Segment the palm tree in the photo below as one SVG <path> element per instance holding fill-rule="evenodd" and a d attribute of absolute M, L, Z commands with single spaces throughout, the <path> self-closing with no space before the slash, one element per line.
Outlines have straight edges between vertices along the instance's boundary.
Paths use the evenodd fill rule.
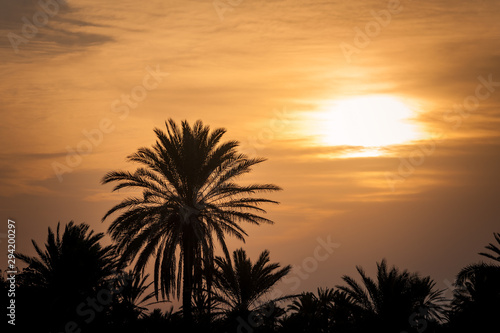
<path fill-rule="evenodd" d="M 449 314 L 450 327 L 457 332 L 465 332 L 487 330 L 494 325 L 498 324 L 498 315 L 500 312 L 500 265 L 480 262 L 466 266 L 458 273 L 455 284 L 454 296 Z M 495 255 L 500 253 L 500 249 L 491 243 L 485 248 L 493 252 L 493 254 L 482 252 L 478 254 L 500 262 L 500 256 Z M 494 233 L 495 238 L 500 244 L 500 234 Z"/>
<path fill-rule="evenodd" d="M 428 277 L 421 277 L 417 274 L 406 271 L 400 271 L 395 267 L 388 269 L 385 259 L 381 263 L 377 263 L 377 279 L 375 280 L 367 276 L 363 269 L 357 265 L 357 270 L 362 279 L 362 285 L 349 276 L 341 277 L 348 286 L 337 286 L 340 290 L 344 291 L 351 300 L 353 314 L 356 318 L 356 321 L 362 325 L 362 330 L 370 328 L 391 332 L 400 332 L 405 329 L 409 331 L 413 329 L 421 330 L 423 326 L 442 320 L 443 304 L 442 290 L 435 290 L 435 282 Z"/>
<path fill-rule="evenodd" d="M 20 253 L 15 254 L 18 258 L 28 264 L 19 277 L 22 289 L 29 292 L 28 297 L 34 308 L 33 314 L 51 310 L 48 317 L 44 319 L 51 318 L 50 325 L 64 324 L 68 320 L 69 316 L 74 315 L 76 306 L 88 297 L 93 295 L 112 279 L 116 264 L 113 247 L 109 246 L 102 247 L 99 242 L 105 234 L 100 233 L 94 234 L 87 224 L 75 224 L 72 220 L 64 227 L 64 232 L 60 235 L 60 222 L 57 226 L 55 234 L 49 226 L 45 249 L 40 248 L 33 239 L 32 243 L 38 256 L 31 257 Z"/>
<path fill-rule="evenodd" d="M 49 226 L 47 239 L 44 252 L 33 239 L 32 243 L 38 256 L 32 257 L 19 253 L 15 255 L 29 265 L 21 276 L 24 284 L 43 288 L 50 291 L 58 290 L 64 293 L 68 293 L 76 290 L 83 296 L 103 285 L 109 280 L 115 271 L 115 259 L 113 246 L 102 247 L 99 242 L 104 237 L 103 233 L 94 234 L 94 230 L 89 230 L 89 224 L 77 224 L 72 221 L 66 225 L 61 237 L 60 232 L 60 223 L 58 223 L 55 235 Z"/>
<path fill-rule="evenodd" d="M 266 212 L 259 205 L 263 203 L 278 203 L 272 200 L 253 197 L 254 193 L 276 191 L 281 188 L 271 184 L 238 185 L 234 181 L 240 176 L 251 171 L 251 167 L 265 160 L 261 158 L 250 158 L 237 152 L 238 141 L 219 142 L 226 130 L 221 127 L 212 131 L 200 121 L 196 121 L 192 127 L 184 120 L 180 127 L 170 118 L 166 124 L 167 133 L 155 128 L 157 141 L 152 148 L 143 147 L 128 157 L 129 161 L 142 164 L 135 172 L 121 171 L 108 172 L 103 179 L 102 183 L 118 182 L 113 191 L 123 188 L 137 188 L 142 190 L 142 196 L 127 198 L 107 212 L 103 219 L 118 211 L 123 211 L 110 225 L 108 231 L 116 243 L 124 264 L 135 260 L 135 270 L 143 271 L 149 259 L 154 256 L 154 285 L 156 293 L 160 290 L 163 297 L 176 291 L 179 298 L 182 283 L 182 300 L 184 317 L 189 326 L 192 318 L 191 296 L 194 282 L 193 273 L 195 259 L 213 257 L 215 243 L 219 243 L 224 253 L 228 253 L 225 242 L 226 233 L 244 241 L 245 232 L 240 225 L 240 221 L 256 224 L 273 222 L 259 215 Z M 179 258 L 177 263 L 177 250 Z"/>
<path fill-rule="evenodd" d="M 292 312 L 290 316 L 283 321 L 287 331 L 300 332 L 325 332 L 336 331 L 336 328 L 343 328 L 344 322 L 348 320 L 348 315 L 343 314 L 346 312 L 348 303 L 345 293 L 339 291 L 332 288 L 318 288 L 317 295 L 311 292 L 303 293 L 300 297 L 296 299 L 287 307 Z"/>
<path fill-rule="evenodd" d="M 320 330 L 318 321 L 319 317 L 319 302 L 317 297 L 311 292 L 306 292 L 296 299 L 288 306 L 288 310 L 293 312 L 288 317 L 283 320 L 282 325 L 286 331 L 297 332 L 316 332 Z"/>
<path fill-rule="evenodd" d="M 113 314 L 118 317 L 117 324 L 124 324 L 130 322 L 135 322 L 147 309 L 147 302 L 154 298 L 154 292 L 147 292 L 153 283 L 154 282 L 147 282 L 150 274 L 135 274 L 132 270 L 119 275 L 115 282 L 115 290 L 117 290 L 113 306 Z"/>
<path fill-rule="evenodd" d="M 486 331 L 491 327 L 498 324 L 498 315 L 500 312 L 500 266 L 482 263 L 470 265 L 462 269 L 457 276 L 455 284 L 454 297 L 451 306 L 449 317 L 450 326 L 454 332 Z"/>
<path fill-rule="evenodd" d="M 197 265 L 194 268 L 194 280 L 193 289 L 192 308 L 193 306 L 195 316 L 194 321 L 205 328 L 212 322 L 212 309 L 217 307 L 216 300 L 214 304 L 212 289 L 213 289 L 213 282 L 215 271 L 214 258 L 196 258 Z"/>
<path fill-rule="evenodd" d="M 251 311 L 258 312 L 274 305 L 267 302 L 258 303 L 262 297 L 272 289 L 276 283 L 290 272 L 291 266 L 288 265 L 282 268 L 279 263 L 270 263 L 269 251 L 263 251 L 255 263 L 250 260 L 243 249 L 238 249 L 233 252 L 233 260 L 228 256 L 227 258 L 219 257 L 215 258 L 216 269 L 214 277 L 214 285 L 216 294 L 215 299 L 220 305 L 227 318 L 231 321 L 239 316 L 246 320 Z"/>

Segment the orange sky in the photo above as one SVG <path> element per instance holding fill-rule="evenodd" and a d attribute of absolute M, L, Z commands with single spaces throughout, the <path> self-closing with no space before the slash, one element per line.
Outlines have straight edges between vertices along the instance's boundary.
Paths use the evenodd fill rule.
<path fill-rule="evenodd" d="M 245 227 L 249 234 L 245 247 L 252 257 L 269 248 L 272 260 L 300 268 L 314 256 L 318 237 L 330 238 L 340 246 L 305 277 L 294 292 L 338 284 L 343 273 L 353 275 L 357 264 L 372 272 L 376 262 L 385 257 L 389 263 L 434 277 L 439 288 L 445 288 L 462 266 L 480 260 L 476 253 L 492 240 L 492 232 L 499 232 L 500 162 L 500 3 L 493 0 L 457 1 L 346 1 L 248 0 L 118 1 L 50 1 L 44 12 L 37 1 L 0 0 L 0 93 L 1 131 L 0 190 L 3 225 L 0 232 L 6 230 L 7 218 L 15 219 L 18 227 L 18 251 L 32 253 L 31 238 L 44 243 L 47 227 L 72 220 L 89 223 L 96 231 L 105 231 L 108 225 L 99 223 L 104 213 L 122 197 L 110 193 L 111 186 L 99 186 L 100 179 L 109 169 L 132 168 L 124 159 L 137 148 L 154 143 L 153 127 L 163 127 L 166 118 L 200 120 L 211 126 L 228 128 L 227 139 L 239 139 L 245 152 L 269 158 L 244 181 L 273 182 L 285 190 L 272 196 L 282 205 L 266 207 L 275 226 Z M 364 148 L 324 140 L 329 131 L 356 133 L 356 125 L 343 109 L 335 109 L 341 100 L 358 101 L 364 96 L 380 96 L 403 103 L 413 114 L 406 122 L 421 131 L 417 140 L 377 147 L 377 157 L 356 157 Z M 382 117 L 368 121 L 381 132 L 397 131 L 397 127 L 383 128 Z M 76 156 L 68 166 L 68 149 L 90 149 L 90 153 Z M 56 175 L 54 168 L 63 165 L 72 171 Z M 101 132 L 90 142 L 84 133 L 94 133 Z M 229 242 L 232 249 L 243 245 L 236 241 Z M 283 291 L 290 292 L 290 284 L 282 283 Z M 29 27 L 36 19 L 36 32 Z"/>

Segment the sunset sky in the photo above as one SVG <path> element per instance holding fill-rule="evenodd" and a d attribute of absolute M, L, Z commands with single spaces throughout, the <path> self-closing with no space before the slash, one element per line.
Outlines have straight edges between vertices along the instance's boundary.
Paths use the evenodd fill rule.
<path fill-rule="evenodd" d="M 300 285 L 292 291 L 291 282 L 279 284 L 285 294 L 340 284 L 342 274 L 355 275 L 356 264 L 373 274 L 376 262 L 386 258 L 389 264 L 430 276 L 444 290 L 463 266 L 481 260 L 477 253 L 493 240 L 493 232 L 500 232 L 500 2 L 492 0 L 454 1 L 362 1 L 234 0 L 100 1 L 0 0 L 0 147 L 1 243 L 4 248 L 8 217 L 17 221 L 17 251 L 33 255 L 32 239 L 43 245 L 48 228 L 71 221 L 89 223 L 96 231 L 105 232 L 110 222 L 100 223 L 103 214 L 128 193 L 111 193 L 112 185 L 99 185 L 102 176 L 111 169 L 135 169 L 125 158 L 139 147 L 155 143 L 154 127 L 165 128 L 165 119 L 194 121 L 200 119 L 213 128 L 226 127 L 226 139 L 240 140 L 243 153 L 269 159 L 240 181 L 278 184 L 284 191 L 269 196 L 282 204 L 265 206 L 275 225 L 243 226 L 250 233 L 245 244 L 231 239 L 228 246 L 233 250 L 243 245 L 253 259 L 264 249 L 270 250 L 272 260 L 311 272 L 300 276 Z M 325 241 L 328 237 L 339 246 L 327 258 L 312 265 L 319 237 Z"/>

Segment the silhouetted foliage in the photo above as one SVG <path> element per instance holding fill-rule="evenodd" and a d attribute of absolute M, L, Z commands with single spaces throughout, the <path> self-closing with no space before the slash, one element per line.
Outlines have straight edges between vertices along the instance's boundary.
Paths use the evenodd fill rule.
<path fill-rule="evenodd" d="M 269 326 L 269 321 L 276 317 L 276 313 L 272 314 L 277 306 L 273 303 L 279 300 L 273 300 L 261 301 L 261 298 L 273 288 L 277 282 L 287 275 L 291 271 L 291 266 L 286 266 L 282 268 L 279 263 L 270 263 L 269 251 L 263 251 L 255 263 L 250 260 L 243 249 L 238 249 L 233 252 L 233 260 L 229 257 L 215 257 L 215 268 L 214 283 L 215 294 L 214 299 L 218 305 L 219 314 L 223 315 L 227 324 L 226 329 L 234 328 L 235 329 L 244 322 L 251 322 L 246 325 L 259 327 L 263 330 L 264 318 L 268 317 L 267 323 Z M 260 323 L 256 326 L 254 322 Z"/>
<path fill-rule="evenodd" d="M 500 265 L 495 264 L 482 263 L 469 265 L 465 267 L 458 273 L 455 284 L 454 296 L 449 314 L 449 327 L 452 332 L 472 332 L 489 331 L 492 327 L 500 328 Z M 496 261 L 500 261 L 497 254 L 500 254 L 500 249 L 491 243 L 485 248 L 493 252 L 492 254 L 480 252 L 479 254 Z M 494 234 L 496 240 L 500 243 L 500 234 Z"/>
<path fill-rule="evenodd" d="M 361 277 L 362 285 L 349 276 L 342 276 L 347 286 L 337 286 L 349 296 L 354 321 L 356 324 L 355 331 L 364 332 L 368 330 L 399 333 L 403 331 L 412 332 L 419 332 L 443 319 L 444 313 L 442 291 L 435 289 L 435 282 L 429 277 L 421 277 L 417 274 L 406 271 L 401 271 L 394 266 L 389 270 L 385 260 L 377 264 L 377 276 L 375 280 L 367 276 L 363 269 L 358 266 L 357 270 Z"/>
<path fill-rule="evenodd" d="M 61 234 L 59 222 L 55 233 L 49 228 L 46 242 L 42 248 L 34 240 L 35 257 L 17 253 L 16 257 L 28 265 L 16 276 L 7 278 L 0 270 L 0 290 L 4 295 L 15 284 L 17 317 L 15 329 L 24 332 L 156 333 L 160 332 L 339 333 L 381 332 L 388 333 L 450 333 L 498 331 L 500 324 L 500 233 L 493 233 L 497 244 L 489 243 L 479 255 L 494 261 L 468 265 L 458 273 L 451 303 L 447 304 L 432 278 L 387 266 L 385 259 L 378 263 L 376 278 L 370 278 L 360 266 L 356 267 L 361 279 L 360 283 L 345 274 L 342 278 L 345 284 L 331 288 L 318 288 L 316 293 L 310 292 L 273 298 L 269 295 L 277 283 L 291 271 L 291 267 L 270 262 L 270 251 L 264 250 L 254 263 L 241 247 L 230 255 L 224 238 L 228 235 L 243 241 L 246 234 L 240 224 L 246 222 L 257 224 L 274 222 L 261 216 L 265 212 L 259 205 L 276 201 L 253 196 L 259 193 L 276 191 L 280 188 L 271 184 L 239 186 L 234 181 L 265 159 L 251 158 L 237 152 L 238 141 L 221 142 L 225 129 L 212 130 L 198 121 L 191 126 L 185 120 L 178 126 L 171 118 L 166 124 L 166 133 L 159 129 L 154 129 L 157 139 L 152 148 L 142 148 L 127 158 L 142 165 L 135 172 L 113 171 L 104 176 L 102 183 L 118 182 L 113 191 L 125 188 L 139 188 L 143 195 L 125 199 L 107 212 L 102 221 L 112 214 L 120 212 L 107 229 L 115 245 L 101 246 L 103 233 L 95 234 L 88 225 L 69 222 Z M 159 303 L 159 297 L 180 296 L 182 291 L 182 307 L 175 312 L 173 307 L 164 312 L 158 308 L 148 313 L 148 306 Z M 145 269 L 148 261 L 154 257 L 154 280 L 149 283 Z M 214 256 L 216 245 L 221 247 L 223 256 Z M 125 272 L 128 265 L 134 267 Z"/>
<path fill-rule="evenodd" d="M 265 160 L 257 158 L 250 158 L 237 152 L 238 141 L 219 142 L 226 130 L 221 128 L 212 131 L 199 120 L 192 127 L 184 120 L 179 127 L 171 118 L 166 124 L 166 133 L 159 129 L 154 130 L 157 136 L 157 143 L 151 148 L 142 147 L 127 160 L 142 164 L 135 172 L 119 171 L 108 172 L 103 179 L 103 183 L 118 182 L 114 189 L 129 188 L 140 188 L 143 196 L 126 199 L 108 211 L 103 220 L 116 211 L 123 211 L 111 224 L 108 230 L 120 253 L 122 263 L 128 264 L 135 259 L 135 271 L 143 271 L 149 259 L 154 256 L 154 287 L 165 297 L 176 291 L 180 295 L 182 277 L 183 312 L 187 323 L 192 323 L 192 289 L 194 285 L 194 267 L 204 258 L 212 258 L 216 241 L 220 244 L 224 252 L 228 253 L 225 242 L 226 234 L 242 239 L 246 234 L 238 222 L 248 222 L 256 224 L 273 222 L 257 214 L 266 212 L 258 206 L 263 203 L 277 203 L 268 199 L 252 197 L 254 193 L 280 190 L 277 186 L 270 184 L 240 186 L 233 182 L 236 178 L 250 171 L 253 166 Z M 179 259 L 175 253 L 180 250 Z"/>
<path fill-rule="evenodd" d="M 24 325 L 33 324 L 32 317 L 36 318 L 37 330 L 41 332 L 49 330 L 64 330 L 64 324 L 75 319 L 77 306 L 88 297 L 95 294 L 109 282 L 115 270 L 115 258 L 112 246 L 102 247 L 99 242 L 104 235 L 100 233 L 96 234 L 85 224 L 77 224 L 70 222 L 65 227 L 61 236 L 59 222 L 55 233 L 49 227 L 47 241 L 44 249 L 40 248 L 36 242 L 32 240 L 37 256 L 31 257 L 20 253 L 16 254 L 17 258 L 27 263 L 28 267 L 17 277 L 20 283 L 19 294 L 19 303 L 21 307 L 18 312 L 25 315 L 30 313 L 30 317 L 18 321 Z"/>
<path fill-rule="evenodd" d="M 120 275 L 114 280 L 114 290 L 115 290 L 110 316 L 113 323 L 113 327 L 119 328 L 121 332 L 135 332 L 139 330 L 139 323 L 138 319 L 145 315 L 147 310 L 146 306 L 150 304 L 155 295 L 154 291 L 148 290 L 153 282 L 148 282 L 149 275 L 138 274 L 134 274 L 132 270 Z"/>
<path fill-rule="evenodd" d="M 288 307 L 290 314 L 282 320 L 283 331 L 288 332 L 344 332 L 350 327 L 351 315 L 349 304 L 349 300 L 344 292 L 328 288 L 318 288 L 317 295 L 311 292 L 303 293 L 299 298 L 294 300 Z"/>
<path fill-rule="evenodd" d="M 269 251 L 263 251 L 255 263 L 250 260 L 243 249 L 234 250 L 231 257 L 215 257 L 212 264 L 204 260 L 194 270 L 195 290 L 192 300 L 194 325 L 186 325 L 181 310 L 174 312 L 173 306 L 166 313 L 158 309 L 148 313 L 146 306 L 151 304 L 155 295 L 147 276 L 135 270 L 124 273 L 115 270 L 116 262 L 112 246 L 102 247 L 99 243 L 104 234 L 94 234 L 87 225 L 69 222 L 61 236 L 59 223 L 55 234 L 50 228 L 44 249 L 33 242 L 37 256 L 31 257 L 21 254 L 16 256 L 29 265 L 17 277 L 18 329 L 22 331 L 32 330 L 38 332 L 65 332 L 65 326 L 87 332 L 105 333 L 206 332 L 250 332 L 254 333 L 337 332 L 352 333 L 372 331 L 379 332 L 427 332 L 482 332 L 498 326 L 500 309 L 500 265 L 481 263 L 466 266 L 458 274 L 452 303 L 444 322 L 444 305 L 441 293 L 430 278 L 393 267 L 388 268 L 385 260 L 377 264 L 377 279 L 369 278 L 361 267 L 356 267 L 362 279 L 360 284 L 348 276 L 342 277 L 346 284 L 335 289 L 319 288 L 316 294 L 311 292 L 268 300 L 263 298 L 280 279 L 290 272 L 291 266 L 280 267 L 279 263 L 270 263 Z M 9 283 L 0 275 L 0 289 L 6 291 Z M 278 301 L 292 300 L 287 309 L 278 306 Z M 209 277 L 213 287 L 207 289 L 207 281 Z M 491 243 L 486 249 L 495 251 Z"/>

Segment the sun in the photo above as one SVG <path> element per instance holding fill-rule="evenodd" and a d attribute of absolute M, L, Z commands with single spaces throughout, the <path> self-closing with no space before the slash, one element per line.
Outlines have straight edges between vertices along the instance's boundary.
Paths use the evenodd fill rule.
<path fill-rule="evenodd" d="M 320 122 L 317 134 L 321 145 L 328 146 L 348 146 L 353 147 L 345 157 L 378 156 L 382 154 L 382 148 L 393 145 L 403 144 L 423 138 L 423 134 L 419 126 L 414 120 L 416 114 L 415 110 L 396 97 L 375 95 L 377 96 L 364 96 L 334 101 L 324 110 L 319 113 Z"/>

